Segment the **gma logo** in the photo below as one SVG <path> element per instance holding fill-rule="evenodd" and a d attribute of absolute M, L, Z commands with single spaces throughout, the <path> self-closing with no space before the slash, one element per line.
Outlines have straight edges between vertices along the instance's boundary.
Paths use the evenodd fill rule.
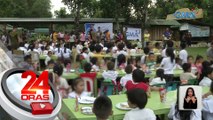
<path fill-rule="evenodd" d="M 175 11 L 174 16 L 178 19 L 195 19 L 196 17 L 195 12 L 178 12 L 180 11 L 176 12 Z"/>

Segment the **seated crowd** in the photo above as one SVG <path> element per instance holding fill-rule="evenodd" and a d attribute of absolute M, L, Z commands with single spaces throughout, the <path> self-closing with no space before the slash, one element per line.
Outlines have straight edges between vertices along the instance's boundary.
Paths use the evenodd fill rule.
<path fill-rule="evenodd" d="M 84 82 L 85 75 L 95 81 L 98 74 L 101 74 L 102 78 L 98 83 L 98 88 L 99 92 L 103 92 L 101 89 L 102 87 L 102 83 L 106 80 L 110 80 L 115 87 L 119 90 L 117 92 L 126 91 L 129 106 L 134 109 L 126 113 L 124 120 L 135 120 L 143 115 L 143 120 L 155 120 L 156 116 L 152 110 L 145 107 L 148 101 L 151 91 L 158 91 L 164 85 L 171 82 L 179 80 L 181 86 L 191 84 L 190 81 L 194 80 L 197 85 L 210 87 L 212 89 L 204 96 L 203 103 L 203 111 L 210 114 L 203 114 L 204 120 L 210 120 L 213 116 L 212 110 L 213 108 L 213 99 L 207 99 L 207 97 L 213 94 L 213 85 L 212 81 L 213 77 L 213 72 L 212 63 L 205 61 L 203 57 L 198 54 L 194 62 L 194 56 L 189 56 L 184 43 L 180 45 L 180 50 L 174 49 L 172 40 L 167 41 L 166 48 L 162 49 L 160 43 L 156 42 L 154 48 L 151 43 L 147 43 L 147 46 L 143 50 L 136 45 L 138 44 L 133 45 L 129 42 L 119 41 L 114 42 L 94 41 L 88 42 L 77 41 L 76 44 L 72 45 L 68 42 L 61 41 L 55 42 L 36 41 L 32 44 L 25 43 L 21 43 L 18 49 L 24 52 L 24 62 L 19 64 L 20 67 L 32 70 L 38 70 L 38 64 L 33 62 L 33 57 L 31 52 L 34 52 L 41 56 L 46 56 L 44 63 L 46 67 L 46 70 L 50 71 L 49 77 L 63 98 L 72 98 L 87 96 L 93 96 L 94 94 L 91 86 L 88 86 L 88 82 Z M 104 120 L 113 114 L 111 100 L 107 97 L 102 95 L 102 93 L 98 93 L 100 96 L 94 101 L 93 111 L 98 119 Z M 175 120 L 201 120 L 201 110 L 191 111 L 182 111 L 177 108 L 177 103 L 171 109 L 168 118 Z M 63 73 L 68 71 L 73 68 L 77 74 L 81 77 L 77 79 L 72 83 L 72 87 L 68 84 L 67 80 L 62 77 Z M 175 69 L 183 70 L 178 79 L 174 75 Z M 152 71 L 156 71 L 154 78 L 147 78 L 146 75 L 150 75 Z M 126 72 L 124 76 L 120 77 L 118 71 Z M 135 54 L 141 54 L 141 56 L 131 57 Z M 56 56 L 57 60 L 51 59 Z M 211 108 L 209 108 L 209 104 L 211 104 Z M 87 90 L 84 89 L 86 85 Z"/>

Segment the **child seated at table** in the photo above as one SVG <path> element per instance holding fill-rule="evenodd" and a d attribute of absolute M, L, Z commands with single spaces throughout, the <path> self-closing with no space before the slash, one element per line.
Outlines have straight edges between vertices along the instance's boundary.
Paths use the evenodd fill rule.
<path fill-rule="evenodd" d="M 205 86 L 210 87 L 210 86 L 212 82 L 213 76 L 213 68 L 209 67 L 207 69 L 206 67 L 206 72 L 204 78 L 200 81 L 199 85 L 201 86 Z"/>
<path fill-rule="evenodd" d="M 203 57 L 199 55 L 197 55 L 195 62 L 195 67 L 197 68 L 198 74 L 201 74 L 202 70 L 202 67 Z"/>
<path fill-rule="evenodd" d="M 126 113 L 124 119 L 122 120 L 139 120 L 140 117 L 140 120 L 156 120 L 156 117 L 153 111 L 154 110 L 148 109 L 150 108 L 145 108 L 146 105 L 148 101 L 148 99 L 147 95 L 144 90 L 138 89 L 133 89 L 129 91 L 127 91 L 128 104 L 131 109 L 132 107 L 132 110 Z"/>
<path fill-rule="evenodd" d="M 143 50 L 145 55 L 144 54 L 141 58 L 141 64 L 146 64 L 146 60 L 150 51 L 151 50 L 147 47 L 146 46 Z"/>
<path fill-rule="evenodd" d="M 154 69 L 156 64 L 155 57 L 154 53 L 152 52 L 150 52 L 148 58 L 145 62 L 149 69 Z"/>
<path fill-rule="evenodd" d="M 74 91 L 70 92 L 68 96 L 70 98 L 75 98 L 78 97 L 76 98 L 86 97 L 90 96 L 89 93 L 84 91 L 84 85 L 85 85 L 83 80 L 82 79 L 78 79 L 74 81 L 73 88 Z"/>
<path fill-rule="evenodd" d="M 70 91 L 70 86 L 68 84 L 67 80 L 62 77 L 61 77 L 63 73 L 63 69 L 62 65 L 58 64 L 56 64 L 53 69 L 53 77 L 54 75 L 53 80 L 53 82 L 56 87 L 62 98 L 67 98 L 68 94 L 69 89 Z"/>
<path fill-rule="evenodd" d="M 107 64 L 107 68 L 108 70 L 103 72 L 102 75 L 104 79 L 109 79 L 113 81 L 115 83 L 116 83 L 117 75 L 118 77 L 118 72 L 114 70 L 114 63 L 112 62 L 108 62 Z"/>
<path fill-rule="evenodd" d="M 49 60 L 46 68 L 46 70 L 50 70 L 53 69 L 55 63 L 54 60 L 50 60 L 50 62 Z"/>
<path fill-rule="evenodd" d="M 88 54 L 88 48 L 84 47 L 82 50 L 82 55 L 87 62 L 90 62 L 90 56 Z"/>
<path fill-rule="evenodd" d="M 127 65 L 125 69 L 126 75 L 121 78 L 120 81 L 121 86 L 125 88 L 126 83 L 130 80 L 132 81 L 132 69 L 133 69 L 132 65 Z"/>
<path fill-rule="evenodd" d="M 94 102 L 93 107 L 93 112 L 95 115 L 97 120 L 106 120 L 110 117 L 109 116 L 113 114 L 112 107 L 112 101 L 106 96 L 99 96 L 99 98 L 98 96 Z"/>
<path fill-rule="evenodd" d="M 97 59 L 98 58 L 95 57 L 91 58 L 92 70 L 93 71 L 97 72 L 101 70 L 100 69 L 98 65 Z"/>
<path fill-rule="evenodd" d="M 149 85 L 146 84 L 146 81 L 144 77 L 145 77 L 145 75 L 143 71 L 139 69 L 135 69 L 132 74 L 133 81 L 128 81 L 125 86 L 127 90 L 128 91 L 132 89 L 133 89 L 137 88 L 142 89 L 146 92 L 147 92 L 148 96 L 150 93 Z"/>
<path fill-rule="evenodd" d="M 203 115 L 202 115 L 204 119 L 205 120 L 211 120 L 213 117 L 213 82 L 212 82 L 210 87 L 210 91 L 203 96 L 204 100 L 203 98 L 203 107 L 202 109 L 203 113 L 202 111 Z"/>
<path fill-rule="evenodd" d="M 176 64 L 175 62 L 175 66 L 174 69 L 182 69 L 181 64 L 182 66 L 182 62 L 180 58 L 176 57 L 175 60 Z"/>
<path fill-rule="evenodd" d="M 47 66 L 48 65 L 48 61 L 50 61 L 52 56 L 52 51 L 48 51 L 48 53 L 45 59 L 45 65 Z"/>
<path fill-rule="evenodd" d="M 123 54 L 119 54 L 117 58 L 118 64 L 118 68 L 121 69 L 125 69 L 126 65 L 126 56 Z"/>
<path fill-rule="evenodd" d="M 156 73 L 156 77 L 151 80 L 149 84 L 152 86 L 153 85 L 162 84 L 166 84 L 166 82 L 164 78 L 164 70 L 162 69 L 157 69 Z"/>
<path fill-rule="evenodd" d="M 189 63 L 184 63 L 182 66 L 184 73 L 183 72 L 180 76 L 181 84 L 187 84 L 188 82 L 188 80 L 197 78 L 197 76 L 192 73 L 191 72 L 191 64 Z"/>

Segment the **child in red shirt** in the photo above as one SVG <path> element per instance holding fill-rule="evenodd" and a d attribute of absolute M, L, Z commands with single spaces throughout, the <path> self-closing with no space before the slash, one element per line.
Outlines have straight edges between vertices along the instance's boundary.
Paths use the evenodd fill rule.
<path fill-rule="evenodd" d="M 145 82 L 146 82 L 144 78 L 145 76 L 144 72 L 143 71 L 139 69 L 135 69 L 132 74 L 133 81 L 128 81 L 125 86 L 127 90 L 128 91 L 132 89 L 139 88 L 137 89 L 142 89 L 148 93 L 149 96 L 150 90 L 149 85 L 146 84 Z"/>

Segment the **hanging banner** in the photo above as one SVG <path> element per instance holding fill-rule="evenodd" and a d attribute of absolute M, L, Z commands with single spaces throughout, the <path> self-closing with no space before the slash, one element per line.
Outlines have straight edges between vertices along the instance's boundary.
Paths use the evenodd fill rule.
<path fill-rule="evenodd" d="M 210 27 L 206 26 L 201 26 L 193 25 L 186 23 L 187 24 L 183 24 L 180 28 L 180 32 L 181 31 L 187 30 L 191 32 L 192 37 L 209 37 L 210 35 Z"/>
<path fill-rule="evenodd" d="M 98 28 L 99 26 L 102 33 L 106 31 L 106 30 L 110 30 L 109 31 L 112 38 L 113 32 L 113 24 L 111 23 L 85 23 L 85 31 L 86 37 L 88 35 L 90 30 L 93 29 L 95 32 L 98 31 Z"/>
<path fill-rule="evenodd" d="M 137 40 L 137 39 L 141 41 L 141 28 L 134 28 L 128 27 L 127 30 L 126 34 L 127 36 L 127 40 Z"/>

